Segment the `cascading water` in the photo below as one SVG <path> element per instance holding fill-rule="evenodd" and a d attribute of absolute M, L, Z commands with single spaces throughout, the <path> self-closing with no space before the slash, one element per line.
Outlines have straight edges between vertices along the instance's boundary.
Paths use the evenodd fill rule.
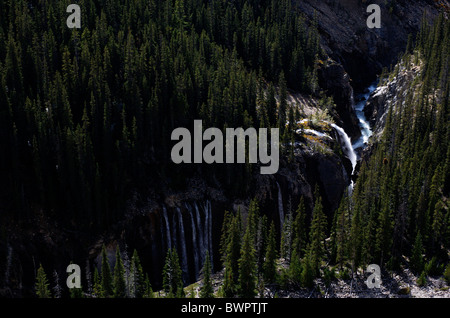
<path fill-rule="evenodd" d="M 330 124 L 336 131 L 339 135 L 342 149 L 347 157 L 351 162 L 352 166 L 352 174 L 353 174 L 356 167 L 357 161 L 357 156 L 352 146 L 351 140 L 350 139 L 346 132 L 340 127 L 334 124 Z"/>
<path fill-rule="evenodd" d="M 199 248 L 197 240 L 196 227 L 194 222 L 193 211 L 190 205 L 186 204 L 186 207 L 189 212 L 191 221 L 192 235 L 192 242 L 194 259 L 195 279 L 197 279 L 197 277 L 199 270 L 199 259 L 198 255 L 200 248 Z"/>
<path fill-rule="evenodd" d="M 187 258 L 186 241 L 185 237 L 184 224 L 180 208 L 177 208 L 178 222 L 180 233 L 180 239 L 182 258 L 181 256 L 182 273 L 183 271 L 184 281 L 187 282 L 188 281 L 189 273 Z"/>
<path fill-rule="evenodd" d="M 196 202 L 194 202 L 194 206 L 196 214 L 196 216 L 197 228 L 199 233 L 198 237 L 199 245 L 199 253 L 200 257 L 199 258 L 200 266 L 203 264 L 205 255 L 204 233 L 204 229 L 201 223 L 201 219 L 200 212 L 198 206 Z"/>
<path fill-rule="evenodd" d="M 360 100 L 354 107 L 357 117 L 359 120 L 359 124 L 361 131 L 361 136 L 353 145 L 354 150 L 364 147 L 368 142 L 373 133 L 371 128 L 366 118 L 364 113 L 364 109 L 370 96 L 372 92 L 376 90 L 377 86 L 377 82 L 374 82 L 369 86 L 364 94 L 358 95 L 358 97 Z"/>
<path fill-rule="evenodd" d="M 205 223 L 206 235 L 207 249 L 209 252 L 211 264 L 212 267 L 213 265 L 213 257 L 212 236 L 212 220 L 211 203 L 208 199 L 205 204 Z"/>
<path fill-rule="evenodd" d="M 185 203 L 183 208 L 178 207 L 174 209 L 174 213 L 168 213 L 167 208 L 163 206 L 161 219 L 161 235 L 162 241 L 167 243 L 163 245 L 163 249 L 175 248 L 179 254 L 183 278 L 185 284 L 192 279 L 197 279 L 205 260 L 206 251 L 209 250 L 211 265 L 213 271 L 213 252 L 212 229 L 212 211 L 211 202 L 208 200 L 202 204 L 195 202 L 189 203 Z M 185 226 L 189 224 L 191 230 L 185 231 Z M 187 222 L 185 225 L 184 220 Z"/>
<path fill-rule="evenodd" d="M 278 189 L 278 206 L 280 221 L 280 234 L 283 228 L 284 218 L 284 211 L 283 204 L 282 193 L 281 188 L 278 182 L 276 182 Z"/>
<path fill-rule="evenodd" d="M 179 252 L 178 248 L 177 239 L 177 224 L 176 215 L 174 212 L 172 219 L 172 248 L 177 248 L 178 252 Z"/>
<path fill-rule="evenodd" d="M 168 248 L 171 248 L 172 247 L 171 236 L 170 227 L 168 219 L 167 210 L 165 206 L 163 206 L 163 215 L 165 222 L 166 232 L 166 236 L 167 240 Z"/>
<path fill-rule="evenodd" d="M 10 271 L 12 262 L 12 246 L 8 244 L 7 253 L 6 265 L 5 272 L 5 283 L 8 284 L 9 282 Z"/>

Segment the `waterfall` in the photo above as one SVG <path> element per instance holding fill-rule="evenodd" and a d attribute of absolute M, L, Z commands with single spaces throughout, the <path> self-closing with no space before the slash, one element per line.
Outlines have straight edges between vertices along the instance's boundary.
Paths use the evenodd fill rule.
<path fill-rule="evenodd" d="M 208 213 L 209 227 L 208 225 L 209 235 L 209 246 L 208 250 L 209 252 L 211 265 L 211 269 L 212 271 L 214 270 L 213 255 L 213 251 L 212 232 L 212 212 L 211 203 L 208 199 L 207 201 Z"/>
<path fill-rule="evenodd" d="M 356 154 L 354 150 L 350 139 L 344 130 L 340 127 L 334 124 L 330 125 L 336 130 L 340 137 L 340 141 L 342 149 L 347 157 L 351 162 L 352 166 L 352 175 L 354 171 L 357 163 L 357 158 Z"/>
<path fill-rule="evenodd" d="M 283 226 L 284 220 L 284 211 L 283 206 L 282 193 L 281 188 L 278 182 L 276 182 L 278 189 L 278 206 L 280 221 L 280 233 L 282 233 Z"/>
<path fill-rule="evenodd" d="M 186 207 L 189 212 L 191 221 L 192 233 L 192 243 L 194 258 L 195 278 L 196 279 L 199 272 L 199 259 L 198 255 L 199 251 L 199 248 L 197 240 L 196 227 L 194 222 L 193 211 L 192 207 L 186 203 Z"/>
<path fill-rule="evenodd" d="M 168 218 L 167 211 L 166 207 L 164 205 L 163 208 L 163 215 L 165 220 L 166 234 L 167 241 L 168 247 L 167 249 L 171 248 L 172 245 L 171 240 L 171 235 Z"/>
<path fill-rule="evenodd" d="M 186 241 L 185 236 L 184 228 L 184 224 L 180 208 L 177 208 L 177 212 L 179 224 L 178 224 L 180 232 L 180 237 L 181 253 L 182 273 L 183 271 L 184 281 L 187 282 L 188 281 L 189 273 L 187 261 Z"/>
<path fill-rule="evenodd" d="M 177 252 L 179 252 L 178 248 L 177 239 L 177 224 L 176 215 L 177 214 L 173 213 L 172 220 L 172 227 L 171 225 L 172 231 L 172 248 L 176 248 L 177 250 Z"/>
<path fill-rule="evenodd" d="M 361 136 L 353 145 L 354 150 L 364 147 L 368 142 L 373 133 L 364 112 L 364 109 L 370 96 L 376 89 L 378 85 L 378 81 L 373 82 L 367 89 L 367 91 L 363 94 L 358 95 L 358 97 L 361 100 L 354 106 L 355 112 L 359 121 L 359 125 L 361 130 Z"/>
<path fill-rule="evenodd" d="M 7 251 L 8 249 L 7 256 L 5 272 L 5 283 L 8 284 L 9 282 L 10 271 L 12 262 L 12 247 L 9 243 L 8 246 Z"/>
<path fill-rule="evenodd" d="M 180 259 L 180 263 L 184 282 L 189 283 L 191 279 L 197 279 L 205 261 L 206 250 L 209 250 L 211 265 L 213 271 L 213 236 L 212 211 L 211 202 L 209 200 L 201 202 L 185 202 L 184 207 L 189 215 L 184 215 L 186 223 L 184 225 L 183 213 L 182 208 L 178 207 L 171 216 L 165 205 L 163 206 L 160 220 L 161 222 L 161 230 L 162 246 L 163 250 L 167 247 L 163 244 L 168 244 L 167 249 L 172 248 L 176 248 Z M 184 226 L 188 226 L 187 232 Z"/>
<path fill-rule="evenodd" d="M 204 228 L 202 227 L 201 220 L 200 212 L 198 206 L 196 202 L 194 202 L 194 205 L 196 214 L 196 218 L 197 226 L 199 234 L 198 235 L 200 260 L 199 260 L 202 267 L 204 260 L 205 253 L 204 234 Z"/>
<path fill-rule="evenodd" d="M 212 238 L 212 223 L 211 204 L 209 200 L 208 199 L 205 203 L 204 207 L 205 217 L 205 225 L 204 238 L 205 244 L 206 246 L 204 247 L 203 254 L 205 254 L 207 249 L 208 251 L 210 256 L 211 266 L 213 265 L 213 259 Z"/>

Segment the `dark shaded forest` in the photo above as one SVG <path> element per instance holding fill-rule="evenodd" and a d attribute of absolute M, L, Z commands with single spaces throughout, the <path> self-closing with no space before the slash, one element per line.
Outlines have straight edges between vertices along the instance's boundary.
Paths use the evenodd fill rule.
<path fill-rule="evenodd" d="M 286 102 L 288 92 L 298 92 L 320 100 L 319 107 L 327 108 L 334 103 L 319 87 L 318 68 L 328 58 L 321 48 L 317 20 L 307 20 L 289 0 L 241 0 L 231 1 L 173 0 L 155 1 L 81 0 L 83 28 L 71 30 L 66 25 L 68 1 L 10 0 L 0 2 L 0 150 L 0 217 L 2 229 L 42 213 L 73 230 L 100 232 L 109 229 L 124 216 L 128 202 L 135 192 L 145 196 L 150 189 L 184 189 L 189 176 L 200 175 L 208 183 L 222 188 L 231 197 L 245 198 L 251 191 L 257 166 L 247 165 L 176 165 L 170 162 L 171 132 L 178 127 L 190 127 L 195 119 L 202 119 L 205 126 L 223 129 L 230 127 L 279 128 L 282 141 L 281 153 L 285 161 L 294 157 L 295 137 L 300 111 Z M 450 277 L 449 261 L 450 239 L 450 107 L 450 23 L 443 14 L 434 21 L 423 20 L 419 35 L 411 37 L 405 52 L 397 65 L 381 74 L 378 85 L 382 86 L 396 78 L 401 71 L 416 67 L 422 70 L 406 91 L 387 111 L 385 127 L 380 138 L 370 143 L 369 155 L 363 157 L 352 194 L 344 195 L 336 212 L 324 211 L 320 189 L 316 185 L 311 212 L 305 205 L 305 197 L 286 217 L 283 228 L 277 233 L 271 220 L 261 213 L 258 201 L 252 200 L 244 221 L 240 213 L 225 212 L 220 245 L 223 285 L 216 297 L 255 297 L 267 285 L 288 289 L 313 288 L 317 277 L 329 283 L 337 277 L 345 278 L 374 262 L 389 271 L 410 270 L 424 281 L 430 275 Z M 101 271 L 94 270 L 92 295 L 96 297 L 154 297 L 152 286 L 135 250 L 131 260 L 124 261 L 118 248 L 114 272 L 110 268 L 103 247 Z M 165 260 L 162 288 L 169 297 L 186 297 L 177 251 L 169 249 Z M 202 297 L 212 297 L 210 256 L 204 263 Z M 41 265 L 37 275 L 36 292 L 39 297 L 50 297 L 46 275 Z M 72 297 L 82 296 L 81 290 L 74 290 Z M 279 269 L 280 258 L 285 266 Z"/>
<path fill-rule="evenodd" d="M 222 127 L 281 127 L 289 114 L 285 104 L 278 112 L 273 86 L 277 85 L 311 93 L 318 92 L 316 61 L 321 57 L 318 34 L 314 25 L 309 26 L 289 1 L 212 1 L 89 1 L 79 2 L 82 9 L 82 29 L 68 29 L 66 8 L 70 1 L 4 1 L 1 5 L 0 52 L 2 149 L 8 149 L 0 162 L 2 175 L 1 192 L 4 212 L 20 220 L 41 209 L 63 220 L 84 220 L 76 226 L 90 228 L 104 228 L 120 218 L 127 200 L 133 191 L 142 191 L 156 183 L 166 182 L 172 188 L 183 187 L 185 178 L 194 172 L 192 168 L 172 165 L 170 158 L 170 134 L 176 127 L 190 127 L 194 119 L 203 119 L 205 126 Z M 209 180 L 219 179 L 223 187 L 235 195 L 247 192 L 251 182 L 252 166 L 239 165 L 231 167 L 198 167 Z M 269 94 L 262 93 L 267 85 Z"/>

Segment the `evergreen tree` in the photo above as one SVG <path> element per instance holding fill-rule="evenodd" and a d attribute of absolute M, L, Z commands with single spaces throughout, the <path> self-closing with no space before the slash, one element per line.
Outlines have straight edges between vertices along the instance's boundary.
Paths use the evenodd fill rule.
<path fill-rule="evenodd" d="M 271 222 L 268 238 L 268 243 L 266 252 L 265 261 L 263 267 L 264 278 L 266 282 L 271 283 L 275 281 L 276 275 L 276 257 L 277 253 L 276 249 L 275 232 L 275 227 L 273 222 Z"/>
<path fill-rule="evenodd" d="M 143 271 L 138 254 L 136 250 L 134 250 L 131 261 L 130 276 L 131 293 L 131 297 L 137 298 L 141 298 L 144 296 L 145 292 L 145 286 L 144 275 Z"/>
<path fill-rule="evenodd" d="M 241 245 L 240 222 L 239 213 L 238 216 L 234 217 L 229 230 L 229 241 L 227 251 L 226 268 L 230 268 L 228 269 L 232 271 L 228 274 L 233 278 L 234 283 L 238 283 L 237 282 L 239 275 L 239 264 L 238 262 L 240 257 Z"/>
<path fill-rule="evenodd" d="M 117 298 L 125 298 L 126 296 L 125 270 L 124 267 L 120 251 L 118 246 L 117 245 L 116 254 L 116 262 L 114 270 L 114 297 Z"/>
<path fill-rule="evenodd" d="M 97 269 L 97 267 L 95 267 L 94 272 L 94 280 L 93 293 L 95 297 L 101 297 L 103 294 L 101 281 L 99 273 Z"/>
<path fill-rule="evenodd" d="M 418 273 L 416 274 L 421 273 L 424 268 L 424 259 L 423 254 L 424 252 L 422 238 L 420 231 L 419 231 L 416 236 L 414 245 L 413 246 L 412 253 L 410 261 L 410 265 L 413 272 Z"/>
<path fill-rule="evenodd" d="M 153 291 L 147 274 L 145 275 L 144 286 L 144 293 L 143 298 L 154 298 Z"/>
<path fill-rule="evenodd" d="M 264 262 L 266 251 L 266 245 L 268 232 L 267 227 L 267 218 L 264 214 L 264 216 L 259 218 L 258 223 L 257 235 L 256 240 L 256 256 L 258 271 L 258 273 L 262 273 L 262 270 Z"/>
<path fill-rule="evenodd" d="M 246 232 L 244 236 L 241 251 L 241 257 L 239 260 L 239 293 L 241 297 L 248 298 L 253 298 L 256 294 L 257 271 L 253 238 L 251 234 L 251 228 L 250 223 L 247 227 Z"/>
<path fill-rule="evenodd" d="M 305 206 L 304 197 L 302 196 L 299 203 L 296 213 L 295 219 L 293 225 L 293 246 L 292 248 L 296 253 L 299 257 L 302 257 L 306 248 L 308 234 L 307 230 L 306 217 L 306 208 Z"/>
<path fill-rule="evenodd" d="M 62 296 L 62 288 L 60 284 L 59 277 L 59 276 L 56 270 L 54 270 L 53 275 L 54 282 L 55 284 L 52 290 L 53 290 L 54 299 L 55 298 L 61 298 Z"/>
<path fill-rule="evenodd" d="M 175 296 L 179 298 L 184 297 L 183 283 L 182 276 L 182 272 L 177 251 L 174 249 L 169 249 L 166 257 L 166 261 L 163 270 L 163 287 L 165 292 L 170 296 Z"/>
<path fill-rule="evenodd" d="M 292 255 L 291 261 L 289 265 L 289 278 L 292 283 L 298 286 L 302 285 L 302 273 L 303 269 L 301 260 L 295 249 L 294 248 Z"/>
<path fill-rule="evenodd" d="M 106 248 L 103 244 L 102 251 L 102 256 L 101 277 L 101 282 L 102 298 L 106 298 L 110 297 L 114 295 L 114 291 L 113 278 L 111 274 L 111 271 L 108 258 L 106 252 Z"/>
<path fill-rule="evenodd" d="M 40 264 L 37 273 L 35 287 L 35 291 L 38 298 L 51 298 L 51 293 L 49 287 L 49 285 L 46 274 L 43 268 L 42 264 Z"/>
<path fill-rule="evenodd" d="M 308 257 L 314 273 L 316 275 L 319 273 L 320 265 L 325 255 L 325 243 L 327 224 L 326 216 L 323 212 L 322 201 L 320 195 L 317 195 L 316 203 L 314 207 L 310 233 L 310 238 L 309 253 Z M 316 189 L 316 195 L 318 192 Z"/>
<path fill-rule="evenodd" d="M 315 270 L 314 265 L 315 260 L 311 258 L 311 249 L 309 248 L 303 260 L 303 269 L 301 273 L 301 280 L 302 286 L 306 287 L 307 288 L 312 288 L 314 285 L 314 277 L 318 274 Z"/>
<path fill-rule="evenodd" d="M 210 252 L 206 251 L 205 262 L 202 270 L 203 276 L 203 286 L 201 287 L 200 294 L 200 298 L 214 298 L 214 293 L 211 280 L 211 266 L 209 253 Z"/>
<path fill-rule="evenodd" d="M 349 243 L 348 239 L 349 237 L 350 225 L 349 206 L 348 197 L 345 195 L 341 202 L 341 203 L 336 215 L 336 222 L 334 228 L 334 239 L 333 244 L 336 251 L 336 263 L 339 263 L 341 270 L 345 262 L 349 256 Z"/>
<path fill-rule="evenodd" d="M 226 259 L 227 253 L 228 243 L 229 245 L 230 230 L 229 230 L 233 220 L 233 215 L 229 211 L 225 211 L 224 214 L 224 219 L 222 225 L 220 244 L 220 253 L 222 262 L 224 263 Z"/>
<path fill-rule="evenodd" d="M 283 227 L 281 235 L 280 250 L 280 256 L 290 262 L 293 242 L 292 243 L 293 233 L 293 229 L 292 231 L 293 224 L 292 219 L 292 215 L 290 212 L 285 218 L 285 222 L 283 223 Z"/>

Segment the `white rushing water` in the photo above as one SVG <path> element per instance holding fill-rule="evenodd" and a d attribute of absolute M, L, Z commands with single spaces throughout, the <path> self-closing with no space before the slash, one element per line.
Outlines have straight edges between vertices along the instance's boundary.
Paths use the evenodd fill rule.
<path fill-rule="evenodd" d="M 337 131 L 340 137 L 341 147 L 345 154 L 351 162 L 352 166 L 352 175 L 356 167 L 357 161 L 357 156 L 352 146 L 351 140 L 343 128 L 340 127 L 335 124 L 331 123 L 330 125 Z"/>
<path fill-rule="evenodd" d="M 276 182 L 278 189 L 278 206 L 280 221 L 280 233 L 282 232 L 284 220 L 284 211 L 283 204 L 282 193 L 281 188 L 278 182 Z"/>
<path fill-rule="evenodd" d="M 180 232 L 180 240 L 182 257 L 181 258 L 182 270 L 185 282 L 189 280 L 187 278 L 189 274 L 187 259 L 186 241 L 185 237 L 184 224 L 183 219 L 180 208 L 177 208 L 178 219 L 178 223 Z"/>
<path fill-rule="evenodd" d="M 167 212 L 167 210 L 165 206 L 163 206 L 163 214 L 165 221 L 166 232 L 166 236 L 167 240 L 168 248 L 172 248 L 171 235 L 169 224 Z"/>
<path fill-rule="evenodd" d="M 191 206 L 187 204 L 185 204 L 187 210 L 189 211 L 191 223 L 192 233 L 192 240 L 193 252 L 194 260 L 195 278 L 196 281 L 197 277 L 197 276 L 199 272 L 199 258 L 198 254 L 200 249 L 198 245 L 197 238 L 196 227 L 194 221 L 193 210 Z"/>
<path fill-rule="evenodd" d="M 371 128 L 364 113 L 364 109 L 369 98 L 373 91 L 375 91 L 377 87 L 377 82 L 374 82 L 368 87 L 366 92 L 362 94 L 357 96 L 360 100 L 354 107 L 357 117 L 359 121 L 359 125 L 361 130 L 361 137 L 353 143 L 353 149 L 358 149 L 365 146 L 368 142 L 373 133 Z"/>
<path fill-rule="evenodd" d="M 9 243 L 8 245 L 7 250 L 7 255 L 5 271 L 5 281 L 7 285 L 9 282 L 10 271 L 12 263 L 12 247 Z"/>
<path fill-rule="evenodd" d="M 213 254 L 212 233 L 212 212 L 211 203 L 208 199 L 205 204 L 205 210 L 206 222 L 205 220 L 206 226 L 207 242 L 208 242 L 207 247 L 209 253 L 212 271 L 213 269 Z"/>
<path fill-rule="evenodd" d="M 199 249 L 199 253 L 200 257 L 199 258 L 200 266 L 202 266 L 204 261 L 205 253 L 204 234 L 204 227 L 202 227 L 201 223 L 201 219 L 200 212 L 198 206 L 196 202 L 194 202 L 194 206 L 196 215 L 196 220 L 198 232 L 199 233 L 198 237 Z"/>

